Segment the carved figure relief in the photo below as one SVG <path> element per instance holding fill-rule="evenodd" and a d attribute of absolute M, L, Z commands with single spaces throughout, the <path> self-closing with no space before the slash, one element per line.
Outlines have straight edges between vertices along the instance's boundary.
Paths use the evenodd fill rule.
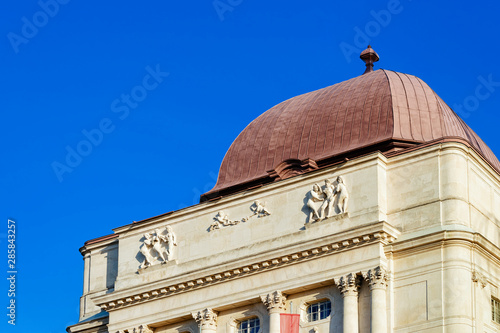
<path fill-rule="evenodd" d="M 222 228 L 223 227 L 236 225 L 242 222 L 246 222 L 253 217 L 259 218 L 271 215 L 270 211 L 269 211 L 261 201 L 255 200 L 253 204 L 250 206 L 250 210 L 254 213 L 252 215 L 242 218 L 238 220 L 230 220 L 227 214 L 223 210 L 219 211 L 213 219 L 214 221 L 210 226 L 208 230 L 211 231 Z"/>
<path fill-rule="evenodd" d="M 158 228 L 151 232 L 144 234 L 144 239 L 143 243 L 140 247 L 140 253 L 145 257 L 140 267 L 141 269 L 160 263 L 166 263 L 174 258 L 174 252 L 177 245 L 176 238 L 171 226 L 166 226 L 164 231 L 162 231 Z"/>
<path fill-rule="evenodd" d="M 120 330 L 115 333 L 153 333 L 153 330 L 148 327 L 148 325 L 140 325 L 140 326 L 129 329 L 124 330 Z"/>
<path fill-rule="evenodd" d="M 308 200 L 306 205 L 309 209 L 309 218 L 308 222 L 311 223 L 315 221 L 319 221 L 337 215 L 347 213 L 349 195 L 344 180 L 341 176 L 338 176 L 333 184 L 329 179 L 326 179 L 323 188 L 319 184 L 314 184 L 312 189 L 308 194 Z"/>
<path fill-rule="evenodd" d="M 253 214 L 258 216 L 256 217 L 262 217 L 270 215 L 270 213 L 259 200 L 255 200 L 253 205 L 249 208 L 255 213 Z"/>

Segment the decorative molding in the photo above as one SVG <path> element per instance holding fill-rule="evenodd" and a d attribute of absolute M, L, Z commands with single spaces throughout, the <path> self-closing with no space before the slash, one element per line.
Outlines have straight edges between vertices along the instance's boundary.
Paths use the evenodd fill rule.
<path fill-rule="evenodd" d="M 472 281 L 479 284 L 482 288 L 485 288 L 487 286 L 488 282 L 487 277 L 481 273 L 475 270 L 473 270 L 472 273 Z"/>
<path fill-rule="evenodd" d="M 175 253 L 175 248 L 177 245 L 176 237 L 171 226 L 167 225 L 164 231 L 161 231 L 159 227 L 145 234 L 143 243 L 140 247 L 139 252 L 144 256 L 144 260 L 141 264 L 139 269 L 144 269 L 160 263 L 164 264 L 174 259 Z"/>
<path fill-rule="evenodd" d="M 318 222 L 336 215 L 347 213 L 349 194 L 344 180 L 342 176 L 338 176 L 333 183 L 328 179 L 325 180 L 325 185 L 322 187 L 316 183 L 308 194 L 308 200 L 306 205 L 309 209 L 309 217 L 307 223 Z"/>
<path fill-rule="evenodd" d="M 283 295 L 281 291 L 278 290 L 273 292 L 266 295 L 262 295 L 260 296 L 261 300 L 266 306 L 269 313 L 276 312 L 284 312 L 286 309 L 286 296 Z"/>
<path fill-rule="evenodd" d="M 320 222 L 327 222 L 325 221 L 331 222 L 344 219 L 345 218 L 349 217 L 349 215 L 347 212 L 345 213 L 338 214 L 321 221 L 317 221 L 312 223 L 305 222 L 304 226 L 306 229 L 313 228 L 317 226 L 324 224 L 322 223 L 317 223 Z"/>
<path fill-rule="evenodd" d="M 343 296 L 343 297 L 350 296 L 357 296 L 361 283 L 361 282 L 358 275 L 354 273 L 349 273 L 349 274 L 339 277 L 341 278 L 335 279 L 335 282 L 340 291 Z"/>
<path fill-rule="evenodd" d="M 206 308 L 206 309 L 196 312 L 192 313 L 192 315 L 195 320 L 202 329 L 208 329 L 215 330 L 217 326 L 217 313 L 211 309 L 210 308 Z"/>
<path fill-rule="evenodd" d="M 250 206 L 250 210 L 254 213 L 251 216 L 244 217 L 239 220 L 231 220 L 226 213 L 222 210 L 217 212 L 216 216 L 213 218 L 214 222 L 212 223 L 208 229 L 208 231 L 213 231 L 222 227 L 233 226 L 243 222 L 246 222 L 253 217 L 259 218 L 271 215 L 269 211 L 261 201 L 255 200 L 253 204 Z"/>
<path fill-rule="evenodd" d="M 380 230 L 359 236 L 317 246 L 307 249 L 253 263 L 212 274 L 195 278 L 159 288 L 158 287 L 146 292 L 123 296 L 119 296 L 112 300 L 108 300 L 104 301 L 94 300 L 101 309 L 107 311 L 133 305 L 144 302 L 196 289 L 238 278 L 259 273 L 263 271 L 275 269 L 283 266 L 314 259 L 320 256 L 329 255 L 349 250 L 353 248 L 379 242 L 385 245 L 389 244 L 395 241 L 396 237 L 385 231 Z"/>
<path fill-rule="evenodd" d="M 371 289 L 375 289 L 379 288 L 382 289 L 386 289 L 388 282 L 388 274 L 386 270 L 382 267 L 380 266 L 375 267 L 377 268 L 372 269 L 367 272 L 362 274 L 364 278 L 368 283 Z"/>
<path fill-rule="evenodd" d="M 282 162 L 275 168 L 272 170 L 267 171 L 270 178 L 274 179 L 274 181 L 286 179 L 291 177 L 309 172 L 318 169 L 317 163 L 311 159 L 307 158 L 303 160 L 293 159 L 289 159 Z"/>

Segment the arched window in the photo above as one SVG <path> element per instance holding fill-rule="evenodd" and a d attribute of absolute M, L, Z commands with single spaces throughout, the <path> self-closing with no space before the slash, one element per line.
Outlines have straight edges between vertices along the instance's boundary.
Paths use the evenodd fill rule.
<path fill-rule="evenodd" d="M 321 320 L 326 318 L 330 315 L 331 311 L 331 301 L 329 300 L 324 300 L 319 302 L 313 303 L 308 305 L 307 310 L 307 321 L 310 322 Z"/>
<path fill-rule="evenodd" d="M 260 330 L 260 322 L 259 318 L 250 318 L 239 322 L 238 327 L 238 333 L 258 333 Z"/>

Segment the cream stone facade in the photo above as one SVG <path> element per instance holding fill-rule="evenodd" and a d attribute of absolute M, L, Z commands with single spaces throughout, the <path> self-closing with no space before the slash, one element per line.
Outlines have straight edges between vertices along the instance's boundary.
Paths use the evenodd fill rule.
<path fill-rule="evenodd" d="M 81 249 L 85 264 L 80 323 L 68 328 L 68 332 L 198 332 L 199 324 L 202 332 L 236 332 L 237 323 L 245 318 L 259 317 L 262 332 L 279 333 L 279 313 L 296 313 L 301 315 L 301 332 L 365 332 L 499 332 L 500 326 L 491 320 L 491 297 L 499 297 L 500 275 L 500 177 L 474 150 L 461 143 L 450 142 L 433 145 L 387 158 L 378 152 L 330 168 L 290 178 L 280 182 L 115 229 L 113 236 L 87 244 Z M 306 196 L 314 184 L 340 176 L 344 177 L 350 196 L 348 213 L 309 223 Z M 178 251 L 175 261 L 140 269 L 142 257 L 139 251 L 146 233 L 169 225 L 177 236 Z M 265 202 L 272 214 L 213 231 L 208 230 L 217 212 L 223 210 L 231 216 L 247 216 L 252 213 L 249 207 L 256 199 Z M 332 310 L 327 318 L 313 322 L 306 322 L 307 305 L 320 300 L 331 300 Z M 280 293 L 276 302 L 273 293 Z"/>
<path fill-rule="evenodd" d="M 419 78 L 385 70 L 372 71 L 378 56 L 370 47 L 361 54 L 367 68 L 364 75 L 321 90 L 293 98 L 274 107 L 252 122 L 233 143 L 222 163 L 217 186 L 202 196 L 200 204 L 113 229 L 113 234 L 86 242 L 80 250 L 84 258 L 84 286 L 78 323 L 67 328 L 68 333 L 284 333 L 293 332 L 283 326 L 284 313 L 299 319 L 299 332 L 389 333 L 419 332 L 500 333 L 500 162 L 474 132 Z"/>

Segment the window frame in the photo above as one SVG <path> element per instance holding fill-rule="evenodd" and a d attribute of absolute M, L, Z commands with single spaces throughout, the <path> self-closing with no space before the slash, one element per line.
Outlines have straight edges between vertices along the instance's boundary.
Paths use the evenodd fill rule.
<path fill-rule="evenodd" d="M 500 325 L 500 300 L 497 298 L 493 296 L 491 296 L 491 320 L 498 325 Z"/>
<path fill-rule="evenodd" d="M 258 321 L 258 328 L 257 333 L 261 333 L 262 332 L 261 323 L 261 318 L 258 316 L 252 316 L 250 317 L 243 318 L 241 319 L 237 319 L 236 322 L 235 333 L 240 333 L 241 327 L 240 329 L 241 325 L 245 322 L 248 322 L 254 320 Z M 250 328 L 252 328 L 251 326 Z"/>
<path fill-rule="evenodd" d="M 305 303 L 305 309 L 304 314 L 305 322 L 309 324 L 316 323 L 326 320 L 327 320 L 331 317 L 333 310 L 333 302 L 328 298 L 322 298 L 324 299 L 319 299 L 314 301 L 308 302 Z M 322 310 L 320 304 L 324 304 L 322 303 L 329 303 L 329 311 L 327 315 L 325 317 L 321 318 L 321 314 Z M 310 320 L 311 318 L 311 314 L 313 313 L 309 313 L 309 309 L 315 305 L 319 306 L 317 312 L 315 312 L 318 316 L 316 320 Z"/>

